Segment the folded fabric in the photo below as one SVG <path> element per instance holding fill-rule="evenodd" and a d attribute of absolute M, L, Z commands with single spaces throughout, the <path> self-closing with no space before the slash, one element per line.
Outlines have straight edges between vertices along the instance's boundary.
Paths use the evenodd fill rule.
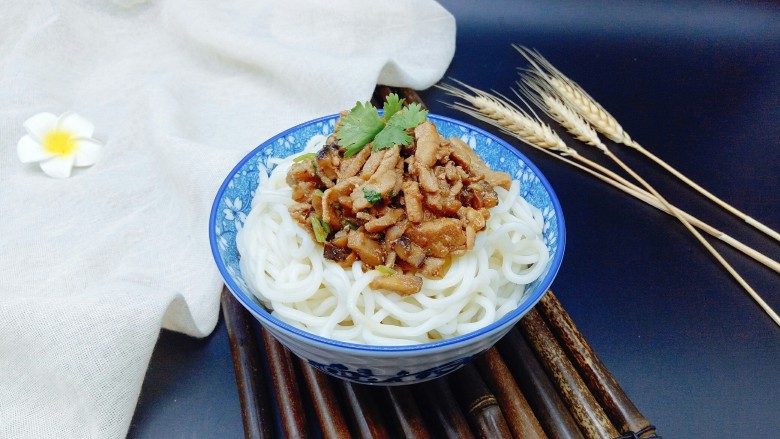
<path fill-rule="evenodd" d="M 424 89 L 438 81 L 449 64 L 455 49 L 454 17 L 433 1 L 407 0 L 393 2 L 266 0 L 123 0 L 33 1 L 4 1 L 0 21 L 0 235 L 0 438 L 45 438 L 122 437 L 126 434 L 160 327 L 199 337 L 209 334 L 216 324 L 222 283 L 211 256 L 207 235 L 209 210 L 218 186 L 239 159 L 265 139 L 303 121 L 352 107 L 357 100 L 368 100 L 376 83 Z M 94 138 L 103 142 L 100 157 L 93 166 L 74 168 L 69 179 L 47 177 L 36 163 L 20 163 L 16 150 L 26 119 L 40 112 L 60 113 L 74 111 L 95 124 Z"/>

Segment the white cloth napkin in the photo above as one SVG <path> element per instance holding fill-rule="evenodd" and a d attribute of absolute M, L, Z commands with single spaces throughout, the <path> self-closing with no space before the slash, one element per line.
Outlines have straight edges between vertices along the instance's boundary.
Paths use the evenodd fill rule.
<path fill-rule="evenodd" d="M 425 89 L 437 81 L 447 68 L 455 49 L 455 23 L 453 17 L 434 1 L 406 0 L 392 2 L 288 0 L 113 0 L 6 0 L 0 9 L 0 346 L 0 438 L 109 438 L 126 436 L 150 357 L 161 327 L 198 337 L 209 335 L 217 322 L 221 281 L 210 252 L 207 233 L 208 214 L 217 188 L 235 163 L 255 146 L 278 132 L 306 120 L 352 107 L 357 100 L 368 100 L 376 83 Z M 68 180 L 47 177 L 37 165 L 19 163 L 15 144 L 24 134 L 23 121 L 41 111 L 61 114 L 70 109 L 96 125 L 94 138 L 104 141 L 103 155 L 93 167 L 75 169 Z"/>

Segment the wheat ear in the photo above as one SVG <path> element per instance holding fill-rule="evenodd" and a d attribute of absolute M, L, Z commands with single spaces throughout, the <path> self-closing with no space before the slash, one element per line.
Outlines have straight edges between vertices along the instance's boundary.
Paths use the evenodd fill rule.
<path fill-rule="evenodd" d="M 575 110 L 586 120 L 609 139 L 619 143 L 633 142 L 615 118 L 591 97 L 577 84 L 568 78 L 537 52 L 518 45 L 512 45 L 527 60 L 532 67 L 527 73 L 536 76 L 546 82 L 555 93 L 568 105 Z"/>
<path fill-rule="evenodd" d="M 520 89 L 514 93 L 521 99 L 525 97 L 561 125 L 578 140 L 586 144 L 602 149 L 606 148 L 595 129 L 578 113 L 567 106 L 555 92 L 551 88 L 547 82 L 527 77 L 517 84 Z"/>
<path fill-rule="evenodd" d="M 609 139 L 628 146 L 636 150 L 698 192 L 725 210 L 741 219 L 751 226 L 780 242 L 780 233 L 751 217 L 713 194 L 694 182 L 660 158 L 650 152 L 629 136 L 614 117 L 608 112 L 580 86 L 557 69 L 539 53 L 517 45 L 512 46 L 530 63 L 531 67 L 528 74 L 537 78 L 548 84 L 551 89 L 568 105 L 576 111 L 596 129 Z"/>
<path fill-rule="evenodd" d="M 471 94 L 463 90 L 447 84 L 439 84 L 435 86 L 454 96 L 461 99 L 466 103 L 456 102 L 450 106 L 481 120 L 491 123 L 495 121 L 501 129 L 526 143 L 532 145 L 566 154 L 577 154 L 574 150 L 568 147 L 555 131 L 536 117 L 521 109 L 514 107 L 505 100 L 469 86 L 459 81 L 451 79 L 472 93 Z"/>
<path fill-rule="evenodd" d="M 633 178 L 651 194 L 674 216 L 681 222 L 684 226 L 709 252 L 764 310 L 775 322 L 780 327 L 780 317 L 702 235 L 690 222 L 684 213 L 669 203 L 646 181 L 615 155 L 601 142 L 597 140 L 587 143 L 599 149 Z M 567 111 L 561 108 L 560 101 L 550 97 L 543 91 L 544 87 L 536 82 L 542 80 L 537 77 L 526 77 L 524 83 L 529 86 L 524 89 L 530 99 L 539 104 L 543 105 L 543 110 L 577 138 L 592 138 L 593 133 L 588 132 L 591 128 L 586 126 L 580 115 L 573 111 Z"/>
<path fill-rule="evenodd" d="M 538 142 L 539 134 L 528 138 L 524 134 L 535 130 L 547 132 L 549 128 L 530 112 L 524 110 L 512 102 L 499 96 L 495 96 L 454 80 L 463 86 L 466 91 L 447 84 L 440 84 L 436 86 L 465 102 L 446 103 L 451 107 L 495 126 L 505 133 L 519 139 L 528 145 L 556 159 L 564 162 L 662 211 L 671 214 L 653 195 L 610 170 L 584 157 L 571 148 L 558 136 L 551 137 L 554 141 Z M 692 224 L 780 274 L 780 263 L 772 259 L 691 215 L 678 209 Z M 524 125 L 525 129 L 518 131 L 512 131 L 520 125 Z M 522 120 L 522 124 L 517 121 Z"/>

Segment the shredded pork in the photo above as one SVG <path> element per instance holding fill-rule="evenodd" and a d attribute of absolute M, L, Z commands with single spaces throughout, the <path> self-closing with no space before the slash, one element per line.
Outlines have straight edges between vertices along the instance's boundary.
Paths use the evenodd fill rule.
<path fill-rule="evenodd" d="M 398 145 L 373 152 L 373 141 L 352 157 L 345 157 L 334 133 L 314 157 L 293 163 L 286 180 L 293 190 L 294 205 L 289 209 L 293 219 L 322 244 L 325 257 L 347 267 L 359 258 L 365 269 L 378 268 L 384 275 L 376 277 L 369 287 L 393 292 L 403 295 L 416 293 L 422 288 L 422 277 L 442 278 L 451 258 L 473 248 L 476 234 L 485 229 L 490 209 L 499 202 L 494 186 L 509 188 L 511 177 L 506 173 L 491 170 L 468 145 L 458 138 L 444 139 L 431 121 L 426 121 L 407 131 L 414 139 L 411 145 Z M 322 225 L 317 231 L 314 224 Z"/>

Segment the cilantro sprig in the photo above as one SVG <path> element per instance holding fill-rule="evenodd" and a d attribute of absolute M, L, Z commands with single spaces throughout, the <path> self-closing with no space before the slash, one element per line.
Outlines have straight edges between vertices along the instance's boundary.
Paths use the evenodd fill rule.
<path fill-rule="evenodd" d="M 423 109 L 420 104 L 414 103 L 404 107 L 405 99 L 400 99 L 397 94 L 393 93 L 388 95 L 383 106 L 384 114 L 384 120 L 379 114 L 378 110 L 369 102 L 363 103 L 357 102 L 355 107 L 341 121 L 341 125 L 336 136 L 341 144 L 345 149 L 345 158 L 357 153 L 370 142 L 374 142 L 373 151 L 389 148 L 395 145 L 409 145 L 413 138 L 405 131 L 417 126 L 426 120 L 428 111 Z"/>
<path fill-rule="evenodd" d="M 387 96 L 384 104 L 383 105 L 384 115 L 387 121 L 396 113 L 402 110 L 405 99 L 399 99 L 399 95 L 392 93 Z"/>
<path fill-rule="evenodd" d="M 384 129 L 385 123 L 379 115 L 375 107 L 368 102 L 364 104 L 357 102 L 355 107 L 351 110 L 349 114 L 342 119 L 337 135 L 337 137 L 341 145 L 346 148 L 345 157 L 353 155 L 360 151 L 365 145 L 373 140 L 376 135 Z"/>

